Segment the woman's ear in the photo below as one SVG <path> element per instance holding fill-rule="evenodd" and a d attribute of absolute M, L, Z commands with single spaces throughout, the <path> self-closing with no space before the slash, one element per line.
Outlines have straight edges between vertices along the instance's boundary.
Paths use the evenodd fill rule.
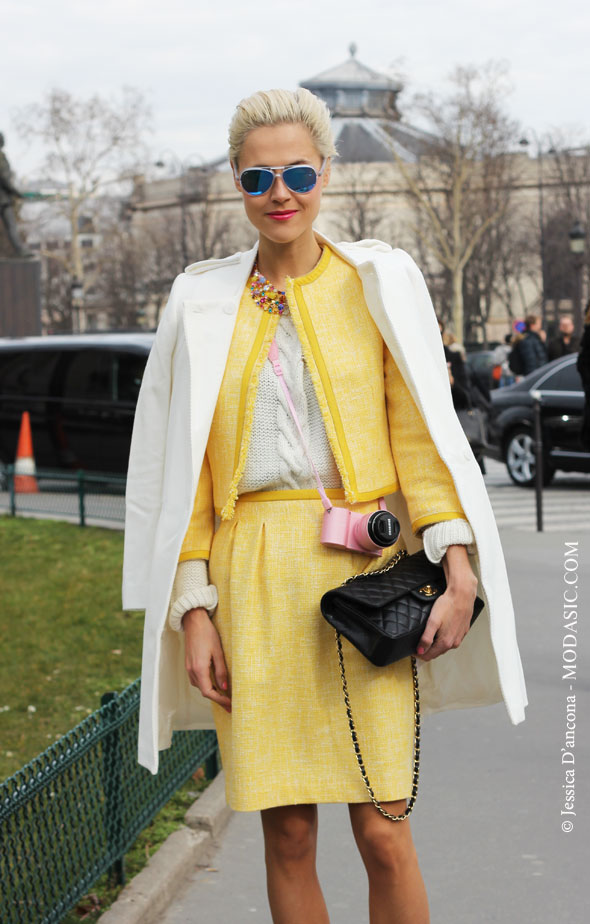
<path fill-rule="evenodd" d="M 241 187 L 239 181 L 236 176 L 238 170 L 237 163 L 235 166 L 234 164 L 230 158 L 230 166 L 235 187 L 241 193 Z"/>
<path fill-rule="evenodd" d="M 331 173 L 331 158 L 328 158 L 322 176 L 322 189 L 328 185 L 330 179 Z"/>

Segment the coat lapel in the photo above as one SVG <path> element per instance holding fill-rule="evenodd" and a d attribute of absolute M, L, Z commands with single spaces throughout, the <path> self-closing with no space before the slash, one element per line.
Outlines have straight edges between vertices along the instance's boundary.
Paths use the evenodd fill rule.
<path fill-rule="evenodd" d="M 202 272 L 210 266 L 199 264 L 188 268 L 188 275 L 192 276 L 190 297 L 183 298 L 182 321 L 189 363 L 190 383 L 190 424 L 192 469 L 194 481 L 193 494 L 197 483 L 233 334 L 242 293 L 251 272 L 258 246 L 238 255 L 231 264 L 219 260 L 217 273 Z"/>

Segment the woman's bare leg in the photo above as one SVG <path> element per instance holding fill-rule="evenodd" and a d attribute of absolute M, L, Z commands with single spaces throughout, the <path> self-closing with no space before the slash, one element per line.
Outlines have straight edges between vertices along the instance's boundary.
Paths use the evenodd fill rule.
<path fill-rule="evenodd" d="M 369 906 L 370 924 L 429 924 L 430 919 L 426 892 L 411 834 L 409 819 L 393 823 L 379 814 L 372 803 L 348 804 L 354 836 L 366 869 L 369 881 Z M 402 814 L 406 807 L 406 799 L 382 804 L 384 809 L 391 814 Z"/>
<path fill-rule="evenodd" d="M 329 924 L 329 918 L 316 871 L 316 858 L 318 819 L 316 804 L 289 805 L 262 810 L 261 815 L 265 844 L 268 898 L 274 924 Z"/>

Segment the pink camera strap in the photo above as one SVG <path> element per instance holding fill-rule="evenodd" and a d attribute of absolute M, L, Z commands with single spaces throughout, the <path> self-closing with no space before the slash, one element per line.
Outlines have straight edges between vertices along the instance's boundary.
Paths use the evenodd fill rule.
<path fill-rule="evenodd" d="M 306 441 L 287 385 L 284 378 L 284 374 L 280 363 L 277 344 L 274 338 L 269 348 L 269 358 L 273 366 L 274 371 L 277 376 L 285 394 L 287 402 L 303 444 L 306 455 L 310 463 L 322 501 L 323 505 L 326 510 L 330 510 L 333 506 L 328 498 L 318 472 L 312 458 Z"/>
<path fill-rule="evenodd" d="M 323 506 L 327 510 L 331 510 L 333 506 L 329 500 L 318 472 L 312 458 L 306 441 L 287 385 L 284 378 L 284 374 L 280 363 L 277 344 L 275 339 L 273 339 L 268 354 L 275 373 L 279 380 L 285 394 L 288 405 L 301 438 L 305 452 L 313 471 L 319 493 L 321 497 Z M 380 498 L 380 505 L 381 509 L 386 509 L 384 498 Z"/>

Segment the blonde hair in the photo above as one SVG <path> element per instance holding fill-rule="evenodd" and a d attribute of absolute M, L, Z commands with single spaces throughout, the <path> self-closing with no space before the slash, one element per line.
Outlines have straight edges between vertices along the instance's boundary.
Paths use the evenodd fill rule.
<path fill-rule="evenodd" d="M 255 128 L 280 124 L 303 124 L 309 131 L 316 149 L 322 157 L 337 156 L 331 127 L 329 110 L 326 104 L 307 89 L 299 88 L 294 91 L 279 89 L 258 92 L 240 101 L 230 123 L 229 130 L 229 153 L 232 163 L 237 164 L 246 136 Z"/>

